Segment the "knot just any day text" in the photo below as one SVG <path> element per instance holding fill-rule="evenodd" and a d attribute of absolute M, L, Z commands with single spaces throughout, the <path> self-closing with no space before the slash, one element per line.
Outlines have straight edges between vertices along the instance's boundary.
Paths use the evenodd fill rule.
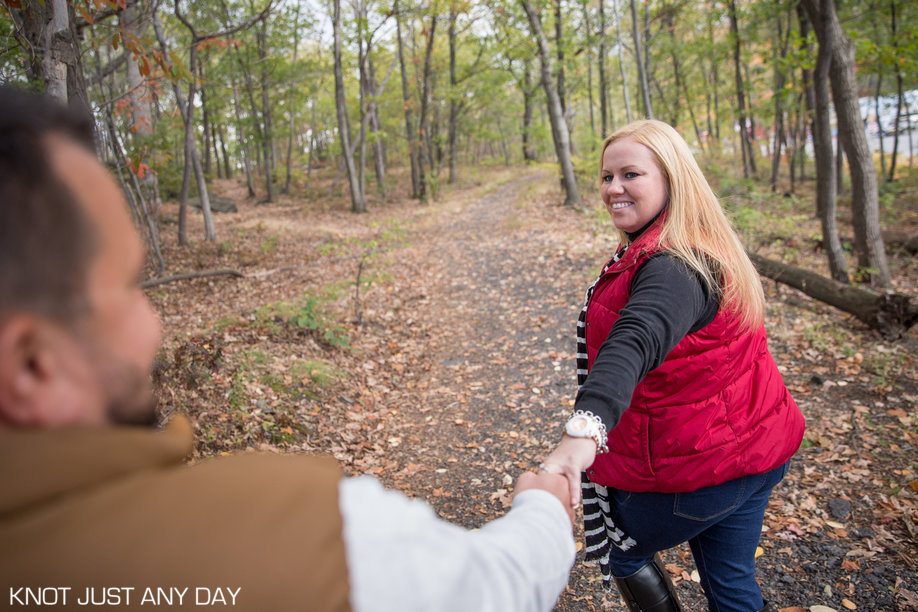
<path fill-rule="evenodd" d="M 84 594 L 73 592 L 71 587 L 30 588 L 26 587 L 15 588 L 10 587 L 10 606 L 19 605 L 66 605 L 75 603 L 82 606 L 91 605 L 127 605 L 141 597 L 140 605 L 182 605 L 187 595 L 189 605 L 192 601 L 196 605 L 235 605 L 237 596 L 242 589 L 196 587 L 192 592 L 188 587 L 181 589 L 146 588 L 141 596 L 140 590 L 130 587 L 87 588 Z"/>

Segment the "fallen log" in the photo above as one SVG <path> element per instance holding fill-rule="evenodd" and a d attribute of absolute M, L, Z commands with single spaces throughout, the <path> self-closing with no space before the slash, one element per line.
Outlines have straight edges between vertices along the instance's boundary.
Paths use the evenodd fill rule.
<path fill-rule="evenodd" d="M 888 338 L 893 339 L 903 336 L 918 320 L 918 306 L 910 296 L 889 291 L 881 292 L 842 283 L 810 271 L 765 258 L 749 252 L 750 257 L 760 274 L 799 290 L 813 298 L 850 314 Z"/>
<path fill-rule="evenodd" d="M 244 277 L 243 273 L 230 269 L 219 269 L 179 274 L 166 277 L 150 279 L 142 282 L 140 286 L 144 289 L 160 285 L 183 280 L 220 276 Z"/>

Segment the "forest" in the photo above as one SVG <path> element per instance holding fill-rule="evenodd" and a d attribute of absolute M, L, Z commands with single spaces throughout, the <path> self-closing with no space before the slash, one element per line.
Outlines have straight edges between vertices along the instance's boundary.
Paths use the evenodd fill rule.
<path fill-rule="evenodd" d="M 507 510 L 513 479 L 551 449 L 573 401 L 573 328 L 585 291 L 615 244 L 614 230 L 598 199 L 598 152 L 605 135 L 637 118 L 660 118 L 688 140 L 764 280 L 769 347 L 807 419 L 807 434 L 790 475 L 767 510 L 760 563 L 764 591 L 786 612 L 918 608 L 918 416 L 918 267 L 918 4 L 909 0 L 490 0 L 1 0 L 0 80 L 90 108 L 96 120 L 97 152 L 119 180 L 149 256 L 143 285 L 163 324 L 166 339 L 153 375 L 162 411 L 187 413 L 195 421 L 195 458 L 246 450 L 331 453 L 351 473 L 367 473 L 433 504 L 442 516 L 471 528 Z M 557 610 L 623 609 L 619 598 L 601 592 L 597 570 L 578 565 Z M 702 595 L 687 547 L 664 557 L 689 611 L 702 609 Z"/>

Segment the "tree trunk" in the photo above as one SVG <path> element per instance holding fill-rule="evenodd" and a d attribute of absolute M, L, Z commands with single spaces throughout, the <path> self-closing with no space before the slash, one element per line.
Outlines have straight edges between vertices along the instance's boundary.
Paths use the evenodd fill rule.
<path fill-rule="evenodd" d="M 348 176 L 353 212 L 358 213 L 366 212 L 366 203 L 364 194 L 361 190 L 351 150 L 348 115 L 344 87 L 342 62 L 341 33 L 341 9 L 340 0 L 334 0 L 334 17 L 333 21 L 335 96 L 339 131 L 342 153 Z"/>
<path fill-rule="evenodd" d="M 739 34 L 737 14 L 735 0 L 729 0 L 729 15 L 734 54 L 734 71 L 737 102 L 737 121 L 739 126 L 743 163 L 743 171 L 744 179 L 756 175 L 755 156 L 750 137 L 750 127 L 747 120 L 745 89 L 742 75 L 741 60 L 741 42 Z"/>
<path fill-rule="evenodd" d="M 135 54 L 125 52 L 127 77 L 131 107 L 131 136 L 133 147 L 141 160 L 148 159 L 151 152 L 152 140 L 154 133 L 154 122 L 152 96 L 147 81 L 141 72 L 141 67 Z M 155 217 L 160 204 L 157 172 L 145 172 L 142 178 L 138 177 L 143 196 Z M 136 3 L 128 3 L 124 9 L 119 12 L 119 24 L 128 36 L 135 36 L 139 38 L 142 34 Z M 153 223 L 154 231 L 158 231 L 158 227 Z"/>
<path fill-rule="evenodd" d="M 216 237 L 212 221 L 208 195 L 193 134 L 193 121 L 194 79 L 191 81 L 187 98 L 178 81 L 173 81 L 173 90 L 184 125 L 184 151 L 185 159 L 182 184 L 179 201 L 178 243 L 182 246 L 188 245 L 187 232 L 187 222 L 188 194 L 192 167 L 198 178 L 199 194 L 205 222 L 205 239 L 214 241 Z M 152 19 L 156 37 L 163 53 L 164 60 L 168 68 L 172 70 L 171 60 L 158 16 L 158 11 L 154 9 Z M 196 45 L 191 45 L 190 52 L 189 72 L 195 75 L 196 53 Z"/>
<path fill-rule="evenodd" d="M 420 191 L 418 171 L 418 160 L 414 124 L 411 110 L 413 102 L 409 94 L 404 55 L 404 47 L 401 30 L 401 12 L 397 0 L 392 11 L 395 13 L 399 64 L 400 64 L 403 104 L 405 119 L 406 139 L 408 144 L 411 172 L 412 198 L 420 198 Z"/>
<path fill-rule="evenodd" d="M 194 112 L 196 87 L 194 79 L 189 84 L 189 89 L 186 110 L 183 116 L 185 120 L 185 150 L 186 168 L 190 165 L 195 175 L 205 228 L 205 240 L 212 242 L 216 240 L 216 234 L 211 212 L 209 195 L 206 183 L 206 178 L 203 170 L 194 135 Z M 190 74 L 195 74 L 198 48 L 196 44 L 192 44 L 190 51 L 189 70 Z M 183 190 L 187 195 L 187 189 Z"/>
<path fill-rule="evenodd" d="M 565 193 L 565 205 L 577 208 L 583 207 L 577 184 L 570 153 L 570 137 L 558 94 L 555 90 L 552 77 L 551 58 L 547 40 L 543 31 L 540 18 L 528 0 L 520 0 L 529 21 L 532 35 L 536 40 L 541 63 L 541 77 L 542 85 L 546 95 L 548 111 L 552 129 L 552 135 L 562 174 L 561 183 Z"/>
<path fill-rule="evenodd" d="M 595 128 L 594 109 L 593 83 L 592 76 L 592 61 L 593 33 L 588 0 L 582 0 L 582 7 L 584 18 L 584 24 L 586 32 L 586 47 L 585 51 L 587 70 L 588 108 L 589 110 L 591 142 L 591 149 L 595 149 L 598 145 Z"/>
<path fill-rule="evenodd" d="M 555 16 L 555 32 L 557 67 L 557 90 L 562 112 L 566 115 L 567 111 L 564 67 L 565 61 L 563 31 L 563 20 L 561 0 L 553 0 Z"/>
<path fill-rule="evenodd" d="M 291 185 L 293 148 L 295 125 L 295 107 L 294 100 L 295 88 L 290 87 L 287 98 L 288 112 L 288 133 L 285 172 L 285 181 L 283 189 L 283 194 L 289 194 Z M 301 4 L 297 4 L 293 22 L 294 30 L 292 64 L 294 71 L 294 78 L 300 77 L 296 72 L 300 29 L 299 22 Z"/>
<path fill-rule="evenodd" d="M 803 82 L 805 117 L 800 126 L 799 140 L 804 148 L 809 133 L 813 131 L 813 115 L 816 104 L 815 99 L 815 90 L 813 86 L 813 70 L 805 66 L 800 70 Z M 796 10 L 798 18 L 799 28 L 800 50 L 807 57 L 812 57 L 812 46 L 809 41 L 810 21 L 802 4 L 798 2 Z M 801 181 L 806 180 L 806 158 L 805 150 L 799 153 L 799 177 Z"/>
<path fill-rule="evenodd" d="M 249 197 L 255 197 L 255 192 L 251 168 L 248 140 L 246 135 L 245 126 L 242 117 L 237 85 L 234 77 L 232 83 L 233 101 L 236 120 L 236 128 L 240 147 L 242 155 L 243 165 Z"/>
<path fill-rule="evenodd" d="M 750 253 L 750 258 L 760 274 L 799 290 L 811 297 L 853 315 L 859 320 L 891 339 L 901 338 L 918 320 L 918 304 L 913 303 L 913 297 L 888 291 L 879 293 L 871 290 L 838 282 L 807 270 L 791 266 Z"/>
<path fill-rule="evenodd" d="M 430 135 L 431 128 L 428 114 L 431 85 L 431 60 L 437 22 L 437 16 L 432 14 L 430 27 L 428 33 L 420 91 L 419 144 L 420 193 L 420 199 L 422 203 L 426 203 L 429 195 L 436 197 L 436 185 L 432 184 L 436 181 L 434 157 Z M 425 166 L 425 158 L 426 156 L 431 176 L 429 180 Z"/>
<path fill-rule="evenodd" d="M 638 24 L 638 16 L 635 0 L 630 0 L 630 7 L 632 18 L 632 36 L 635 47 L 635 57 L 639 76 L 639 80 L 644 108 L 645 117 L 649 119 L 654 118 L 650 94 L 649 78 L 648 77 L 644 60 L 643 49 Z"/>
<path fill-rule="evenodd" d="M 598 30 L 599 39 L 598 58 L 598 69 L 600 109 L 601 119 L 601 130 L 600 138 L 605 139 L 608 134 L 608 103 L 606 91 L 608 86 L 606 77 L 605 68 L 606 51 L 605 44 L 605 27 L 606 29 L 604 6 L 604 0 L 598 0 L 598 15 L 599 19 Z"/>
<path fill-rule="evenodd" d="M 7 3 L 11 16 L 17 27 L 13 28 L 13 33 L 29 59 L 26 68 L 30 82 L 42 84 L 45 94 L 64 104 L 77 104 L 86 109 L 90 108 L 86 81 L 84 75 L 79 46 L 79 36 L 76 30 L 73 5 L 65 0 L 24 0 L 19 9 L 16 2 Z"/>
<path fill-rule="evenodd" d="M 786 75 L 783 67 L 788 53 L 792 15 L 788 13 L 788 23 L 786 29 L 782 20 L 783 15 L 777 15 L 775 21 L 777 31 L 775 45 L 774 76 L 774 98 L 775 104 L 774 137 L 771 179 L 770 184 L 772 192 L 777 191 L 782 149 L 786 145 L 785 132 L 784 90 L 786 81 Z"/>
<path fill-rule="evenodd" d="M 832 96 L 838 124 L 838 137 L 849 163 L 851 178 L 853 224 L 860 267 L 870 275 L 871 283 L 875 288 L 887 288 L 890 284 L 888 264 L 880 230 L 878 192 L 876 171 L 863 127 L 858 104 L 854 46 L 841 29 L 833 0 L 804 0 L 820 45 L 826 44 L 833 57 L 828 71 L 832 86 Z"/>
<path fill-rule="evenodd" d="M 522 130 L 522 142 L 523 156 L 526 163 L 536 161 L 538 157 L 532 142 L 533 112 L 534 105 L 533 100 L 535 89 L 531 82 L 531 62 L 527 57 L 524 62 L 523 88 L 524 106 Z"/>
<path fill-rule="evenodd" d="M 270 84 L 268 78 L 267 23 L 262 23 L 256 30 L 256 36 L 259 58 L 261 66 L 261 81 L 262 111 L 264 127 L 264 138 L 263 142 L 264 152 L 264 161 L 266 188 L 266 202 L 274 202 L 275 198 L 274 187 L 274 172 L 275 168 L 273 124 L 273 118 L 270 97 Z"/>
<path fill-rule="evenodd" d="M 874 88 L 874 105 L 876 117 L 877 127 L 880 163 L 880 170 L 881 174 L 885 174 L 886 169 L 885 146 L 885 132 L 881 118 L 880 102 L 882 82 L 882 73 L 876 76 L 876 84 Z"/>
<path fill-rule="evenodd" d="M 211 162 L 211 154 L 216 148 L 212 133 L 212 126 L 210 110 L 207 97 L 207 90 L 204 84 L 207 82 L 204 73 L 204 57 L 198 67 L 199 72 L 198 77 L 201 86 L 200 90 L 201 96 L 201 106 L 202 116 L 201 123 L 203 140 L 202 143 L 203 154 L 202 165 L 204 172 L 207 177 L 212 177 Z"/>
<path fill-rule="evenodd" d="M 613 4 L 613 15 L 616 27 L 618 44 L 616 45 L 618 54 L 620 73 L 622 84 L 622 92 L 626 113 L 626 119 L 629 124 L 633 121 L 633 116 L 630 101 L 629 91 L 625 69 L 623 50 L 623 44 L 624 38 L 622 33 L 621 22 L 619 14 L 617 0 L 612 0 Z"/>
<path fill-rule="evenodd" d="M 456 22 L 457 16 L 454 8 L 450 9 L 449 15 L 448 36 L 449 58 L 449 75 L 450 79 L 449 100 L 450 105 L 447 132 L 448 180 L 449 185 L 456 181 L 456 136 L 460 102 L 456 99 L 459 94 L 456 70 Z"/>
<path fill-rule="evenodd" d="M 836 282 L 849 283 L 845 257 L 838 234 L 836 215 L 837 186 L 830 123 L 830 104 L 828 88 L 828 73 L 832 59 L 832 53 L 829 45 L 820 43 L 818 52 L 815 72 L 812 82 L 814 96 L 813 137 L 814 153 L 816 165 L 816 193 L 817 213 L 821 223 L 824 247 L 826 251 L 831 276 Z"/>
<path fill-rule="evenodd" d="M 897 99 L 897 108 L 894 129 L 894 138 L 889 170 L 885 180 L 890 183 L 894 180 L 898 153 L 900 129 L 901 125 L 903 103 L 904 99 L 902 71 L 897 64 L 896 71 Z M 897 58 L 899 49 L 898 40 L 896 10 L 896 1 L 890 1 L 891 21 L 891 36 L 894 53 Z"/>
<path fill-rule="evenodd" d="M 719 151 L 721 143 L 720 122 L 719 90 L 718 87 L 719 81 L 719 58 L 713 58 L 711 62 L 711 67 L 713 98 L 714 117 L 715 117 L 713 136 Z M 709 31 L 709 38 L 714 41 L 713 26 L 712 21 L 708 19 L 707 23 Z"/>
<path fill-rule="evenodd" d="M 368 72 L 368 85 L 370 93 L 368 108 L 370 131 L 373 135 L 374 168 L 378 191 L 382 196 L 386 196 L 386 185 L 385 181 L 386 169 L 385 144 L 379 116 L 377 97 L 377 86 L 374 65 L 372 59 L 368 54 L 367 60 Z"/>

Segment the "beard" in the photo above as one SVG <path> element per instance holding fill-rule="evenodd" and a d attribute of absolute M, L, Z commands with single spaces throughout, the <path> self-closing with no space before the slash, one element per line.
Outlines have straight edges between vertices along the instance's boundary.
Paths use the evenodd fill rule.
<path fill-rule="evenodd" d="M 95 366 L 98 383 L 103 391 L 104 410 L 109 423 L 116 425 L 142 426 L 153 427 L 158 423 L 160 416 L 157 403 L 152 389 L 151 375 L 135 365 L 125 361 L 94 342 L 90 350 Z"/>

